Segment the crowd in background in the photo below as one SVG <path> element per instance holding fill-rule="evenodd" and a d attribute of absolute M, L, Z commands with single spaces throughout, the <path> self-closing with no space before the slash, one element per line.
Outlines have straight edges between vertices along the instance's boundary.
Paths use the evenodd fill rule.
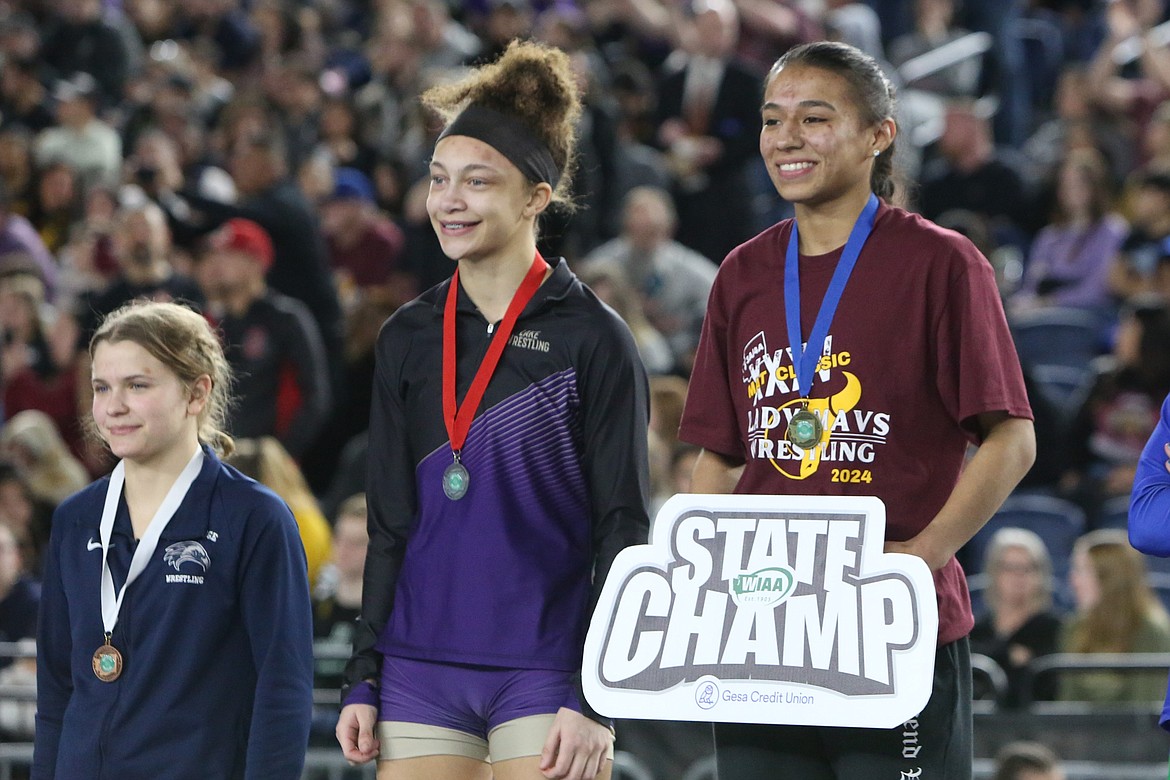
<path fill-rule="evenodd" d="M 1170 37 L 1165 0 L 706 0 L 34 0 L 0 0 L 0 555 L 0 642 L 32 636 L 40 560 L 55 505 L 113 465 L 85 433 L 89 402 L 88 338 L 104 315 L 136 297 L 187 301 L 217 326 L 238 380 L 230 430 L 242 443 L 233 465 L 272 487 L 289 503 L 301 529 L 317 598 L 318 638 L 343 643 L 360 601 L 366 438 L 376 332 L 396 307 L 451 274 L 425 212 L 428 155 L 440 126 L 416 101 L 421 90 L 498 55 L 512 38 L 530 36 L 568 51 L 586 97 L 573 212 L 555 211 L 542 223 L 540 249 L 546 257 L 560 256 L 629 323 L 652 379 L 651 455 L 656 504 L 687 488 L 695 454 L 675 437 L 708 292 L 725 252 L 791 211 L 776 198 L 758 155 L 760 91 L 768 66 L 795 43 L 824 38 L 844 39 L 884 62 L 902 100 L 897 158 L 903 179 L 897 203 L 968 236 L 995 266 L 1010 323 L 1023 323 L 1049 312 L 1076 312 L 1091 323 L 1090 355 L 1062 385 L 1022 353 L 1037 419 L 1039 461 L 1021 489 L 1063 499 L 1084 514 L 1083 536 L 1067 560 L 1057 560 L 1037 535 L 1015 530 L 990 541 L 987 558 L 963 563 L 988 578 L 974 648 L 1000 662 L 1013 681 L 1005 706 L 1054 697 L 1109 701 L 1160 699 L 1166 681 L 1100 673 L 1070 685 L 1031 685 L 1027 662 L 1051 651 L 1170 651 L 1170 621 L 1109 509 L 1130 493 L 1135 464 L 1170 389 Z M 0 663 L 0 682 L 21 678 L 21 664 Z M 0 730 L 21 731 L 21 715 L 0 713 Z"/>

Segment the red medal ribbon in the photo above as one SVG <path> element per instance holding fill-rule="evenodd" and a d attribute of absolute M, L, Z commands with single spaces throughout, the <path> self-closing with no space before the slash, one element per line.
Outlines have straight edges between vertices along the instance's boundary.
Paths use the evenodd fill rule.
<path fill-rule="evenodd" d="M 456 310 L 459 272 L 457 268 L 451 280 L 444 308 L 442 355 L 443 362 L 442 383 L 444 420 L 453 452 L 457 453 L 461 450 L 475 414 L 520 314 L 538 289 L 549 266 L 537 250 L 530 269 L 514 295 L 465 396 L 462 407 L 456 405 Z"/>

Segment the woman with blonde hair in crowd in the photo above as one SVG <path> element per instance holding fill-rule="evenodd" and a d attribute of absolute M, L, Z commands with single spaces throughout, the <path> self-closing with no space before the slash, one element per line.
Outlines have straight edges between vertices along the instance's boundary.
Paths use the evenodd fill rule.
<path fill-rule="evenodd" d="M 321 569 L 331 556 L 331 528 L 307 482 L 301 469 L 279 440 L 270 435 L 253 439 L 241 439 L 236 442 L 236 451 L 226 460 L 229 464 L 271 489 L 287 503 L 297 524 L 307 560 L 307 568 L 311 588 L 315 587 Z"/>
<path fill-rule="evenodd" d="M 314 591 L 314 642 L 327 642 L 348 648 L 352 642 L 356 619 L 360 616 L 365 558 L 369 542 L 367 506 L 364 492 L 348 497 L 338 509 L 334 521 L 330 560 L 323 568 Z M 317 688 L 340 688 L 346 658 L 322 658 L 318 656 L 316 664 Z M 329 733 L 332 734 L 336 711 L 331 708 Z"/>
<path fill-rule="evenodd" d="M 21 470 L 35 496 L 54 506 L 89 483 L 89 477 L 80 461 L 73 455 L 52 418 L 38 410 L 28 409 L 15 414 L 0 427 L 0 452 Z"/>
<path fill-rule="evenodd" d="M 1051 699 L 1052 691 L 1032 691 L 1029 666 L 1034 658 L 1056 652 L 1062 619 L 1052 608 L 1054 583 L 1051 561 L 1046 547 L 1038 535 L 1027 529 L 1010 527 L 998 530 L 989 542 L 984 569 L 989 579 L 984 596 L 986 611 L 976 622 L 970 636 L 972 652 L 984 654 L 997 662 L 1007 675 L 1008 688 L 1003 705 L 1011 707 L 1019 706 L 1034 698 Z"/>
<path fill-rule="evenodd" d="M 1074 547 L 1070 577 L 1077 609 L 1063 629 L 1061 651 L 1073 653 L 1137 653 L 1170 652 L 1170 617 L 1148 584 L 1143 556 L 1129 544 L 1126 531 L 1122 529 L 1100 529 L 1082 536 Z M 1100 703 L 1156 701 L 1165 693 L 1165 671 L 1137 672 L 1095 671 L 1063 675 L 1059 691 L 1059 699 Z"/>
<path fill-rule="evenodd" d="M 47 302 L 45 285 L 34 273 L 21 271 L 11 271 L 0 275 L 0 402 L 8 416 L 27 409 L 37 409 L 49 415 L 72 450 L 80 455 L 84 450 L 82 427 L 77 401 L 76 352 L 77 329 L 73 318 Z"/>

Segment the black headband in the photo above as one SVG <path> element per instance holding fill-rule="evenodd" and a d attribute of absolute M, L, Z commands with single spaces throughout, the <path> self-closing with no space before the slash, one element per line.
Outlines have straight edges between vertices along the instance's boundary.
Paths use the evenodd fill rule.
<path fill-rule="evenodd" d="M 560 177 L 560 172 L 548 147 L 526 126 L 511 116 L 477 104 L 470 104 L 441 133 L 435 143 L 450 135 L 461 135 L 477 139 L 493 147 L 517 167 L 531 182 L 546 182 L 555 190 Z"/>

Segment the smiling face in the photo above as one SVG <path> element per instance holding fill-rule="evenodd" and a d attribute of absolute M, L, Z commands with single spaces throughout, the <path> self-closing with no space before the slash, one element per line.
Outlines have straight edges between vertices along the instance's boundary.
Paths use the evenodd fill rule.
<path fill-rule="evenodd" d="M 100 434 L 115 456 L 143 465 L 163 463 L 175 457 L 188 458 L 198 443 L 198 416 L 203 409 L 211 381 L 205 376 L 196 381 L 196 388 L 188 388 L 182 384 L 176 374 L 140 345 L 130 341 L 103 341 L 96 346 L 92 363 L 93 418 Z"/>
<path fill-rule="evenodd" d="M 772 182 L 781 196 L 799 206 L 816 207 L 843 199 L 864 201 L 868 196 L 875 151 L 883 151 L 893 142 L 894 124 L 889 118 L 869 126 L 865 124 L 847 79 L 827 70 L 793 63 L 776 73 L 767 87 L 763 104 L 760 150 Z"/>
<path fill-rule="evenodd" d="M 525 249 L 535 243 L 534 221 L 538 213 L 547 205 L 551 190 L 546 183 L 534 188 L 511 162 L 489 144 L 466 136 L 453 135 L 440 140 L 436 146 L 430 167 L 431 179 L 426 208 L 444 253 L 454 260 L 471 262 L 521 255 L 530 262 L 532 252 Z"/>

